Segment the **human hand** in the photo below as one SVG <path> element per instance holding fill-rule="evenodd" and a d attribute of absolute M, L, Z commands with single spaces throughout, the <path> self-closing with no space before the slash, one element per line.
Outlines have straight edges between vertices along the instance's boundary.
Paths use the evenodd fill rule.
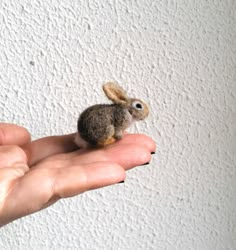
<path fill-rule="evenodd" d="M 86 149 L 77 150 L 76 145 L 73 143 L 74 135 L 54 136 L 44 138 L 31 142 L 30 135 L 26 129 L 12 124 L 0 124 L 0 227 L 16 219 L 38 211 L 51 205 L 60 199 L 77 195 L 86 191 L 118 183 L 125 179 L 125 171 L 132 168 L 149 162 L 151 157 L 150 153 L 155 151 L 155 144 L 152 139 L 144 135 L 126 134 L 123 139 L 113 144 L 101 149 Z"/>

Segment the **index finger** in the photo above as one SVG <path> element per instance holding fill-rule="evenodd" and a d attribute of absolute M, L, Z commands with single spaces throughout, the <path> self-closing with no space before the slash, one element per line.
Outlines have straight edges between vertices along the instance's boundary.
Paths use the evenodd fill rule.
<path fill-rule="evenodd" d="M 75 134 L 67 134 L 69 135 L 55 136 L 50 136 L 38 139 L 32 142 L 24 147 L 23 148 L 26 153 L 28 157 L 28 161 L 29 165 L 32 165 L 48 157 L 53 155 L 58 154 L 69 152 L 76 150 L 78 148 L 74 141 Z"/>

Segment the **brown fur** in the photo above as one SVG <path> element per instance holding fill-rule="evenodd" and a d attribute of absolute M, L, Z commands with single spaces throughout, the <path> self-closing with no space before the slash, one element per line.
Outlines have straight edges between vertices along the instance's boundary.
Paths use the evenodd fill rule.
<path fill-rule="evenodd" d="M 105 104 L 95 105 L 85 110 L 81 115 L 78 121 L 78 130 L 80 133 L 81 138 L 88 142 L 92 145 L 96 145 L 100 142 L 105 141 L 109 138 L 114 136 L 118 139 L 123 130 L 124 130 L 128 127 L 129 123 L 128 111 L 119 105 L 111 104 L 113 105 Z"/>
<path fill-rule="evenodd" d="M 133 121 L 137 120 L 141 120 L 145 118 L 149 113 L 147 105 L 139 99 L 129 98 L 126 95 L 125 91 L 118 85 L 114 83 L 108 83 L 103 86 L 103 89 L 108 98 L 114 102 L 114 104 L 100 104 L 92 106 L 83 111 L 78 120 L 77 128 L 81 138 L 91 146 L 104 146 L 112 143 L 119 139 L 121 139 L 123 135 L 123 131 L 129 127 Z M 134 107 L 137 101 L 142 106 L 141 110 L 135 107 Z"/>

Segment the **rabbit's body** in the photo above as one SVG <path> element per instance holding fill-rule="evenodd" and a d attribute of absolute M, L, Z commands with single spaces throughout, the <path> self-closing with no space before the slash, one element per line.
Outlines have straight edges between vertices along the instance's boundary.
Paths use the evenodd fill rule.
<path fill-rule="evenodd" d="M 131 98 L 128 97 L 123 89 L 118 85 L 114 83 L 106 83 L 103 87 L 104 92 L 109 99 L 113 101 L 114 104 L 100 104 L 92 106 L 83 111 L 80 116 L 77 124 L 78 132 L 75 139 L 75 143 L 80 147 L 85 148 L 88 146 L 105 146 L 114 142 L 117 140 L 122 138 L 124 130 L 128 128 L 132 123 L 134 121 L 142 120 L 148 115 L 149 111 L 147 105 L 139 99 Z"/>
<path fill-rule="evenodd" d="M 127 108 L 124 108 L 123 106 L 115 104 L 100 104 L 89 107 L 81 114 L 77 125 L 80 132 L 80 137 L 91 145 L 104 145 L 109 144 L 117 139 L 120 139 L 124 130 L 130 126 L 133 121 L 133 119 Z"/>

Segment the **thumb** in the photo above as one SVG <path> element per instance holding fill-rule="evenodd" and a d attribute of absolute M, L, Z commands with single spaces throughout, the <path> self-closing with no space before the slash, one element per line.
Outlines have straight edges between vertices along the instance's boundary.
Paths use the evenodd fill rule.
<path fill-rule="evenodd" d="M 3 145 L 15 145 L 22 146 L 30 142 L 31 138 L 29 132 L 24 128 L 20 126 L 13 124 L 4 123 L 0 123 L 0 146 Z"/>

